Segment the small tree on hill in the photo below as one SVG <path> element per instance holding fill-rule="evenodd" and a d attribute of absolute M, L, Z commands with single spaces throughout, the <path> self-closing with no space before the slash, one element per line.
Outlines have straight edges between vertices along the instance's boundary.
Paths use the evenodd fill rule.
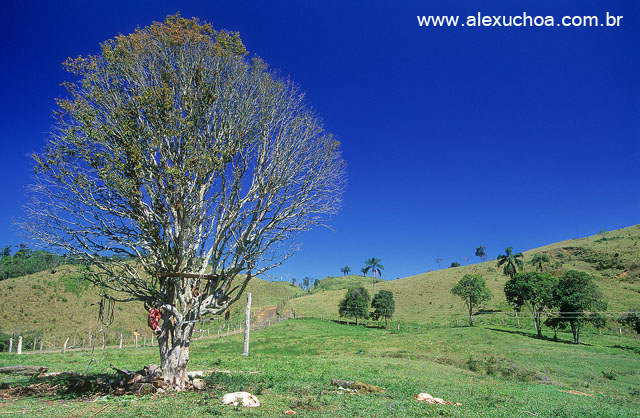
<path fill-rule="evenodd" d="M 499 267 L 503 266 L 503 274 L 511 278 L 516 274 L 518 270 L 524 267 L 523 257 L 523 253 L 512 254 L 512 247 L 507 247 L 505 251 L 505 255 L 500 255 L 496 258 L 498 259 L 497 266 Z"/>
<path fill-rule="evenodd" d="M 579 344 L 580 329 L 587 323 L 591 323 L 598 328 L 604 326 L 605 322 L 603 317 L 599 312 L 606 310 L 607 304 L 603 299 L 602 294 L 592 280 L 591 276 L 584 272 L 570 270 L 560 279 L 554 293 L 554 305 L 559 311 L 558 316 L 558 320 L 562 322 L 568 323 L 572 331 L 574 344 Z"/>
<path fill-rule="evenodd" d="M 341 268 L 341 273 L 342 271 L 343 275 L 347 275 L 349 274 L 351 270 L 349 266 L 348 265 Z"/>
<path fill-rule="evenodd" d="M 485 253 L 486 247 L 484 246 L 480 246 L 476 248 L 475 255 L 479 257 L 480 258 L 482 262 L 486 261 L 487 256 L 486 255 L 486 251 Z"/>
<path fill-rule="evenodd" d="M 550 262 L 550 258 L 548 254 L 535 254 L 530 262 L 530 264 L 536 268 L 536 271 L 543 272 L 545 272 L 545 265 Z"/>
<path fill-rule="evenodd" d="M 460 267 L 460 263 L 456 261 L 453 261 L 450 266 L 450 268 L 459 267 Z"/>
<path fill-rule="evenodd" d="M 469 322 L 470 326 L 473 326 L 473 318 L 472 316 L 473 308 L 481 305 L 492 297 L 492 293 L 486 286 L 485 281 L 481 275 L 477 274 L 467 274 L 451 289 L 451 293 L 462 298 L 467 306 L 469 314 Z"/>
<path fill-rule="evenodd" d="M 346 292 L 345 297 L 339 304 L 339 313 L 340 317 L 355 318 L 357 326 L 360 318 L 367 319 L 369 316 L 370 297 L 365 288 L 360 287 L 350 289 Z"/>
<path fill-rule="evenodd" d="M 382 276 L 382 270 L 384 270 L 384 265 L 380 264 L 382 260 L 374 257 L 366 260 L 365 263 L 365 271 L 364 269 L 365 274 L 370 271 L 372 275 L 372 293 L 376 294 L 375 293 L 375 279 Z"/>
<path fill-rule="evenodd" d="M 303 289 L 305 290 L 309 290 L 309 286 L 310 284 L 311 278 L 307 277 L 304 277 L 303 280 Z"/>
<path fill-rule="evenodd" d="M 380 290 L 374 297 L 371 306 L 374 310 L 371 316 L 376 320 L 380 318 L 385 318 L 385 327 L 389 326 L 388 325 L 388 320 L 392 318 L 393 314 L 395 311 L 395 303 L 392 291 Z"/>
<path fill-rule="evenodd" d="M 554 298 L 554 291 L 559 280 L 550 275 L 537 272 L 530 272 L 528 273 L 518 273 L 506 282 L 504 290 L 507 301 L 513 304 L 516 310 L 521 310 L 524 305 L 528 306 L 534 318 L 536 328 L 538 337 L 542 337 L 541 326 L 541 317 L 544 310 L 553 306 Z"/>

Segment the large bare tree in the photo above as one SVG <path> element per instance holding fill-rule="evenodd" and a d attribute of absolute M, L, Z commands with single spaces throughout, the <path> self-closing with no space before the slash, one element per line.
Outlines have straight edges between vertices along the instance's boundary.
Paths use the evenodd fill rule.
<path fill-rule="evenodd" d="M 68 96 L 57 101 L 56 121 L 44 152 L 34 155 L 36 172 L 24 229 L 47 246 L 59 248 L 92 264 L 91 279 L 113 295 L 126 294 L 118 300 L 160 305 L 162 309 L 161 334 L 158 339 L 163 373 L 169 386 L 180 390 L 185 384 L 190 341 L 195 322 L 204 316 L 220 314 L 239 298 L 251 278 L 279 265 L 295 252 L 295 235 L 316 225 L 322 225 L 339 206 L 345 181 L 345 168 L 338 142 L 327 133 L 295 84 L 279 78 L 259 59 L 250 60 L 237 33 L 216 30 L 200 20 L 169 16 L 166 20 L 104 42 L 100 54 L 66 60 L 65 67 L 77 77 L 66 85 Z"/>

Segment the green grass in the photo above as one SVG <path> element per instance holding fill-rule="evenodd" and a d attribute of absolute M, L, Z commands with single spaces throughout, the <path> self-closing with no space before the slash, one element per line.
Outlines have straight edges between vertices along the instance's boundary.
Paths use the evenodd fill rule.
<path fill-rule="evenodd" d="M 580 347 L 568 343 L 569 335 L 561 334 L 561 342 L 535 339 L 533 334 L 510 328 L 442 328 L 420 333 L 411 333 L 344 325 L 326 321 L 302 319 L 291 320 L 253 334 L 250 357 L 242 357 L 242 339 L 238 336 L 221 339 L 193 341 L 189 370 L 205 370 L 210 387 L 206 392 L 167 395 L 160 397 L 108 397 L 90 403 L 60 394 L 43 398 L 32 397 L 11 401 L 0 401 L 0 413 L 35 410 L 36 416 L 89 416 L 99 411 L 101 416 L 245 416 L 268 417 L 281 416 L 286 409 L 295 409 L 301 417 L 408 416 L 494 417 L 534 416 L 543 417 L 637 417 L 640 405 L 640 343 L 636 338 L 590 335 Z M 55 371 L 70 370 L 83 371 L 89 354 L 75 352 L 67 355 L 56 354 L 13 356 L 0 353 L 0 366 L 16 363 L 46 365 Z M 108 350 L 105 360 L 90 368 L 92 373 L 106 373 L 110 362 L 118 367 L 136 369 L 159 359 L 154 348 L 135 350 Z M 331 378 L 358 380 L 385 388 L 387 392 L 379 394 L 343 394 L 330 385 Z M 224 393 L 239 390 L 248 391 L 259 397 L 262 407 L 250 410 L 223 406 L 219 402 Z M 459 406 L 425 405 L 412 397 L 421 391 L 463 405 Z M 0 377 L 10 386 L 29 383 L 28 377 Z M 566 393 L 561 390 L 575 390 L 593 395 L 589 397 Z"/>

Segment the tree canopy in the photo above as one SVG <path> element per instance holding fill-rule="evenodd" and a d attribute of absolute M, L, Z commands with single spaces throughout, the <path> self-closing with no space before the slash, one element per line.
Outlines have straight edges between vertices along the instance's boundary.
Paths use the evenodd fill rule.
<path fill-rule="evenodd" d="M 596 326 L 604 326 L 604 317 L 599 313 L 607 309 L 607 304 L 604 300 L 602 294 L 591 278 L 587 273 L 573 270 L 569 270 L 560 278 L 554 293 L 554 303 L 558 311 L 558 321 L 568 323 L 572 331 L 574 343 L 579 345 L 580 330 L 585 324 L 589 322 Z"/>
<path fill-rule="evenodd" d="M 463 276 L 461 280 L 451 289 L 451 293 L 462 298 L 467 306 L 469 314 L 469 322 L 470 326 L 473 326 L 473 315 L 472 317 L 473 308 L 481 305 L 485 302 L 491 299 L 492 295 L 491 291 L 486 287 L 486 283 L 483 277 L 478 274 L 468 274 Z"/>
<path fill-rule="evenodd" d="M 512 247 L 507 247 L 504 255 L 499 255 L 497 258 L 497 266 L 499 267 L 503 266 L 503 274 L 511 278 L 518 272 L 518 270 L 524 267 L 523 257 L 522 253 L 513 254 L 513 250 Z"/>
<path fill-rule="evenodd" d="M 554 293 L 558 280 L 550 275 L 537 272 L 529 272 L 527 273 L 518 273 L 508 280 L 505 285 L 504 290 L 507 301 L 513 304 L 517 310 L 521 310 L 523 306 L 528 306 L 533 316 L 538 336 L 542 337 L 541 324 L 541 317 L 544 310 L 552 307 L 554 302 Z"/>
<path fill-rule="evenodd" d="M 380 290 L 374 297 L 372 301 L 371 306 L 374 310 L 371 316 L 376 320 L 383 318 L 385 319 L 385 323 L 387 324 L 388 320 L 391 319 L 395 311 L 395 302 L 393 296 L 393 292 L 384 290 Z"/>
<path fill-rule="evenodd" d="M 64 67 L 77 78 L 65 84 L 68 96 L 57 101 L 56 122 L 44 151 L 34 155 L 36 173 L 24 228 L 48 247 L 59 248 L 92 264 L 92 280 L 103 287 L 130 295 L 126 300 L 137 300 L 162 306 L 163 322 L 159 343 L 163 371 L 171 387 L 184 385 L 189 342 L 195 321 L 207 314 L 220 314 L 238 299 L 251 278 L 281 264 L 296 251 L 295 235 L 325 222 L 326 216 L 338 210 L 346 177 L 339 144 L 324 128 L 295 83 L 278 78 L 261 59 L 250 60 L 238 33 L 214 30 L 209 24 L 176 16 L 104 42 L 99 54 L 67 59 Z M 104 261 L 103 255 L 121 254 L 135 261 Z"/>
<path fill-rule="evenodd" d="M 480 246 L 476 248 L 475 255 L 480 258 L 483 263 L 486 259 L 487 258 L 486 253 L 486 247 L 484 246 Z"/>
<path fill-rule="evenodd" d="M 369 312 L 370 296 L 366 289 L 362 287 L 355 287 L 357 288 L 352 288 L 347 291 L 343 300 L 339 304 L 339 313 L 340 317 L 355 318 L 357 326 L 359 319 L 367 319 L 369 316 Z"/>

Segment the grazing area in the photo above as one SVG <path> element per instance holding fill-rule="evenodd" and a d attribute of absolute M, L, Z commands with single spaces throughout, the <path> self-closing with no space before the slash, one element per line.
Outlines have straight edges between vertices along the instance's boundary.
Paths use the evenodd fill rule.
<path fill-rule="evenodd" d="M 286 410 L 296 411 L 298 416 L 320 417 L 387 416 L 511 417 L 516 416 L 563 417 L 636 416 L 640 406 L 640 340 L 628 336 L 589 335 L 589 344 L 577 346 L 570 344 L 571 334 L 559 333 L 561 343 L 535 338 L 535 329 L 529 332 L 505 327 L 477 327 L 441 328 L 419 333 L 341 324 L 326 320 L 296 319 L 254 333 L 251 356 L 243 357 L 241 336 L 217 339 L 194 340 L 189 370 L 203 370 L 207 386 L 206 390 L 167 395 L 115 396 L 104 393 L 66 393 L 62 384 L 54 391 L 45 388 L 58 382 L 22 376 L 1 375 L 0 414 L 20 413 L 35 416 L 91 416 L 99 412 L 100 417 L 145 416 L 179 417 L 188 409 L 191 416 L 282 416 Z M 75 352 L 67 355 L 53 354 L 16 356 L 0 353 L 0 367 L 16 363 L 48 366 L 50 371 L 84 371 L 89 353 Z M 108 350 L 104 359 L 90 367 L 90 375 L 114 375 L 109 365 L 134 370 L 157 360 L 155 347 L 132 351 Z M 246 409 L 221 404 L 222 395 L 237 391 L 251 392 L 259 399 L 261 407 Z M 331 379 L 355 380 L 383 388 L 384 392 L 350 392 L 331 385 Z M 424 392 L 459 405 L 436 405 L 417 401 L 414 396 Z M 39 384 L 40 394 L 25 396 L 14 387 Z"/>

